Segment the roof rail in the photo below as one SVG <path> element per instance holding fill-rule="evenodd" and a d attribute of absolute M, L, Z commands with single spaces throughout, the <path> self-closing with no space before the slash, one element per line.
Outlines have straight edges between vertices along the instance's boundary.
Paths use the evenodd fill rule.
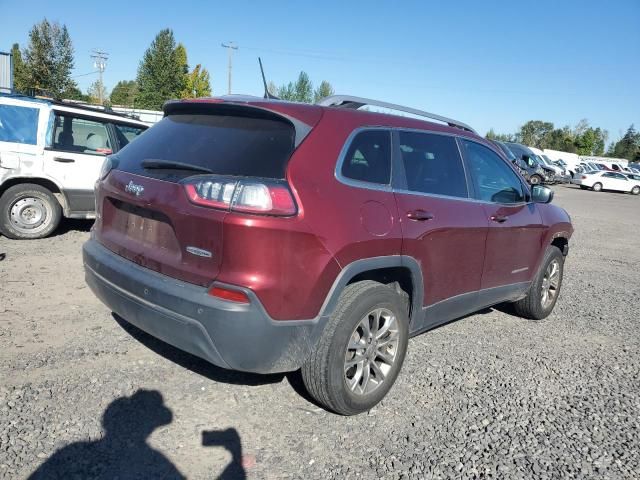
<path fill-rule="evenodd" d="M 454 127 L 460 128 L 474 133 L 478 133 L 472 128 L 466 124 L 453 119 L 413 108 L 376 100 L 353 96 L 345 95 L 333 95 L 320 100 L 316 104 L 320 106 L 328 106 L 356 109 L 366 105 L 379 107 L 404 112 L 442 122 Z"/>

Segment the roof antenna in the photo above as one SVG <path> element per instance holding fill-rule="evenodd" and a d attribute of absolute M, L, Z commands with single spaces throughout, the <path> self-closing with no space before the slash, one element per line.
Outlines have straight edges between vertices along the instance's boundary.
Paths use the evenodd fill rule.
<path fill-rule="evenodd" d="M 258 57 L 261 73 L 264 86 L 264 98 L 267 99 L 274 99 L 279 100 L 279 98 L 271 93 L 269 91 L 264 72 L 263 66 L 260 57 Z"/>

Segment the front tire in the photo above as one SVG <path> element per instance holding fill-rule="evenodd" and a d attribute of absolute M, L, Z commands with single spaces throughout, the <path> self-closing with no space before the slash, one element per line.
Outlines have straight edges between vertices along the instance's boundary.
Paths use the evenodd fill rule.
<path fill-rule="evenodd" d="M 51 192 L 46 188 L 36 184 L 19 184 L 8 188 L 0 198 L 0 233 L 11 239 L 35 239 L 47 237 L 56 229 L 60 222 L 62 215 L 62 208 Z"/>
<path fill-rule="evenodd" d="M 534 320 L 540 320 L 546 318 L 552 311 L 557 301 L 560 291 L 563 276 L 564 258 L 560 250 L 554 246 L 549 246 L 546 252 L 538 273 L 532 283 L 526 297 L 513 303 L 515 311 L 519 316 Z"/>
<path fill-rule="evenodd" d="M 331 317 L 318 343 L 301 369 L 303 381 L 310 395 L 319 403 L 328 409 L 343 415 L 353 415 L 369 410 L 382 400 L 391 388 L 399 373 L 405 357 L 408 343 L 408 317 L 405 300 L 391 288 L 377 282 L 366 280 L 349 285 L 345 288 Z"/>
<path fill-rule="evenodd" d="M 631 191 L 630 193 L 633 195 L 639 195 L 640 193 L 640 186 L 634 186 Z"/>
<path fill-rule="evenodd" d="M 533 185 L 537 185 L 542 183 L 542 178 L 538 175 L 532 175 L 530 178 L 530 184 Z"/>

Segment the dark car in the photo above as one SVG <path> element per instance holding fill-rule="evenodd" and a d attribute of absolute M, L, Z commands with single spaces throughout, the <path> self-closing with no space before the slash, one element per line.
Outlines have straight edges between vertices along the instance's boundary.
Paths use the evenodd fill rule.
<path fill-rule="evenodd" d="M 535 169 L 536 173 L 530 176 L 529 183 L 532 185 L 543 183 L 555 183 L 555 173 L 551 168 L 547 167 L 538 159 L 537 155 L 526 146 L 524 145 L 512 142 L 505 142 L 505 144 L 513 153 L 517 157 L 523 160 L 530 168 Z"/>
<path fill-rule="evenodd" d="M 526 180 L 533 185 L 542 183 L 544 180 L 544 173 L 539 166 L 532 161 L 526 161 L 522 158 L 514 154 L 504 142 L 492 140 L 493 143 L 497 145 L 507 158 L 511 161 Z"/>
<path fill-rule="evenodd" d="M 554 193 L 544 186 L 531 187 L 497 148 L 461 122 L 408 108 L 356 97 L 333 96 L 311 105 L 248 97 L 227 97 L 166 103 L 165 118 L 116 155 L 110 156 L 97 185 L 98 218 L 83 249 L 86 279 L 93 292 L 118 316 L 166 342 L 224 368 L 263 373 L 300 370 L 307 389 L 316 401 L 341 415 L 368 411 L 386 395 L 400 372 L 410 337 L 491 305 L 512 301 L 517 314 L 532 319 L 546 318 L 554 307 L 561 287 L 564 258 L 573 229 L 566 211 L 549 203 Z M 444 122 L 440 124 L 407 117 L 357 110 L 364 105 L 392 108 Z"/>

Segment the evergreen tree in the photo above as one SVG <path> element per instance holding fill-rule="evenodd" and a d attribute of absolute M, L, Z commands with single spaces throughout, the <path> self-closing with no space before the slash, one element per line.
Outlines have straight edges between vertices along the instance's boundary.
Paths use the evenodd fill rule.
<path fill-rule="evenodd" d="M 111 104 L 116 105 L 129 107 L 133 107 L 135 103 L 135 99 L 138 90 L 135 80 L 129 81 L 119 81 L 112 90 L 110 97 Z"/>
<path fill-rule="evenodd" d="M 24 53 L 24 79 L 28 89 L 35 89 L 37 93 L 46 93 L 58 98 L 62 97 L 68 92 L 72 92 L 78 87 L 71 77 L 71 73 L 74 64 L 72 43 L 66 26 L 61 26 L 57 23 L 51 23 L 45 19 L 33 27 L 29 34 L 29 44 Z"/>
<path fill-rule="evenodd" d="M 11 50 L 13 65 L 13 73 L 14 91 L 21 93 L 28 93 L 28 84 L 26 78 L 25 66 L 19 46 L 17 43 L 14 43 Z"/>
<path fill-rule="evenodd" d="M 319 86 L 314 92 L 314 103 L 316 103 L 320 100 L 327 97 L 334 95 L 334 90 L 330 83 L 324 80 L 323 80 Z"/>
<path fill-rule="evenodd" d="M 287 85 L 283 85 L 277 89 L 277 95 L 280 99 L 290 101 L 296 101 L 297 99 L 294 83 L 290 81 Z"/>
<path fill-rule="evenodd" d="M 618 158 L 623 158 L 632 161 L 640 160 L 640 134 L 635 130 L 634 125 L 631 125 L 621 140 L 616 143 L 613 149 L 613 157 Z"/>
<path fill-rule="evenodd" d="M 170 29 L 164 29 L 158 33 L 151 45 L 145 53 L 139 67 L 137 77 L 138 93 L 136 100 L 136 107 L 160 110 L 164 102 L 171 99 L 179 98 L 181 93 L 184 89 L 184 63 L 176 49 L 175 37 Z"/>
<path fill-rule="evenodd" d="M 311 82 L 307 73 L 303 71 L 301 71 L 297 80 L 294 86 L 295 96 L 295 100 L 299 102 L 312 103 L 313 99 L 313 87 Z"/>

